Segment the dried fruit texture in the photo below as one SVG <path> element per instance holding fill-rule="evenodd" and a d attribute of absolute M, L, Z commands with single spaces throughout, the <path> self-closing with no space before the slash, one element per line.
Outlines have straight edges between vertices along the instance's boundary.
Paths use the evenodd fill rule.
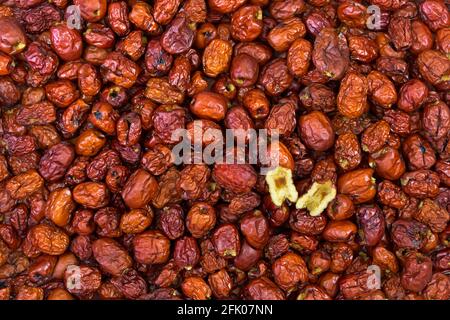
<path fill-rule="evenodd" d="M 8 180 L 5 186 L 5 188 L 9 194 L 11 198 L 21 200 L 31 195 L 40 189 L 43 185 L 44 181 L 36 170 L 30 170 L 15 176 Z"/>
<path fill-rule="evenodd" d="M 167 105 L 174 104 L 181 104 L 184 98 L 184 94 L 175 87 L 170 84 L 165 78 L 150 78 L 147 83 L 147 87 L 145 91 L 145 96 L 150 99 L 158 103 Z"/>
<path fill-rule="evenodd" d="M 314 111 L 300 117 L 298 124 L 300 135 L 305 144 L 310 148 L 317 151 L 324 151 L 332 147 L 334 143 L 335 138 L 333 129 L 330 121 L 328 117 L 323 113 L 319 111 Z"/>
<path fill-rule="evenodd" d="M 278 206 L 282 205 L 286 199 L 293 203 L 298 199 L 298 193 L 293 182 L 292 171 L 289 169 L 280 166 L 267 172 L 265 179 L 269 188 L 269 192 L 273 203 Z"/>
<path fill-rule="evenodd" d="M 338 192 L 348 195 L 356 204 L 367 202 L 374 198 L 376 194 L 376 181 L 372 174 L 375 172 L 371 169 L 358 169 L 349 172 L 343 175 L 338 178 L 337 186 Z"/>
<path fill-rule="evenodd" d="M 333 28 L 323 28 L 317 36 L 314 43 L 314 48 L 312 58 L 314 64 L 319 72 L 331 80 L 338 80 L 343 77 L 348 67 L 349 61 L 349 50 L 345 36 L 341 33 L 338 34 Z"/>
<path fill-rule="evenodd" d="M 252 166 L 248 164 L 220 164 L 216 163 L 213 170 L 212 176 L 219 186 L 232 192 L 237 193 L 245 193 L 250 191 L 255 185 L 257 181 L 256 173 Z"/>
<path fill-rule="evenodd" d="M 156 180 L 151 174 L 144 170 L 138 168 L 130 177 L 125 184 L 121 194 L 127 206 L 133 209 L 143 208 L 152 200 L 156 193 L 158 189 L 158 185 Z"/>
<path fill-rule="evenodd" d="M 317 216 L 321 214 L 327 207 L 330 202 L 333 201 L 336 195 L 336 189 L 331 181 L 326 181 L 328 182 L 322 183 L 314 182 L 308 191 L 297 200 L 296 205 L 296 209 L 302 209 L 307 208 L 311 216 Z"/>
<path fill-rule="evenodd" d="M 269 43 L 275 51 L 282 52 L 287 50 L 295 40 L 304 36 L 306 32 L 306 28 L 302 21 L 298 18 L 294 17 L 289 19 L 284 20 L 281 24 L 277 25 L 271 30 L 267 36 L 267 39 Z"/>
<path fill-rule="evenodd" d="M 69 188 L 60 188 L 62 189 L 57 189 L 50 193 L 49 197 L 46 204 L 45 213 L 48 218 L 59 227 L 63 227 L 69 223 L 72 211 L 75 209 L 75 204 L 72 198 L 72 194 Z"/>
<path fill-rule="evenodd" d="M 168 260 L 170 252 L 170 242 L 168 238 L 164 236 L 161 232 L 154 230 L 150 231 L 147 231 L 136 236 L 133 240 L 134 253 L 136 261 L 147 264 L 160 264 L 165 262 Z"/>
<path fill-rule="evenodd" d="M 308 272 L 306 264 L 302 258 L 298 255 L 294 253 L 287 253 L 275 261 L 272 266 L 272 270 L 276 282 L 280 287 L 286 291 L 292 290 L 299 282 L 305 282 L 308 276 Z"/>
<path fill-rule="evenodd" d="M 447 225 L 450 218 L 449 214 L 446 209 L 442 208 L 434 201 L 430 199 L 425 199 L 419 206 L 419 210 L 414 214 L 414 218 L 420 222 L 425 224 L 430 227 L 433 232 L 439 233 L 443 231 Z"/>
<path fill-rule="evenodd" d="M 39 224 L 31 229 L 27 237 L 31 243 L 37 250 L 50 255 L 54 255 L 58 256 L 65 252 L 69 244 L 69 238 L 67 234 L 63 231 L 54 226 L 45 224 Z"/>
<path fill-rule="evenodd" d="M 131 267 L 132 263 L 132 259 L 125 250 L 116 242 L 112 239 L 107 238 L 97 239 L 94 243 L 93 241 L 92 247 L 93 255 L 100 265 L 102 269 L 109 273 L 113 275 L 119 276 L 127 269 Z"/>
<path fill-rule="evenodd" d="M 219 39 L 214 39 L 205 49 L 203 56 L 203 65 L 205 74 L 211 77 L 215 77 L 222 73 L 227 71 L 229 67 L 231 60 L 232 50 L 232 46 L 230 42 L 225 40 Z"/>
<path fill-rule="evenodd" d="M 337 97 L 337 103 L 338 111 L 343 115 L 349 118 L 356 118 L 360 116 L 367 111 L 367 100 L 368 86 L 367 79 L 363 76 L 357 73 L 349 72 L 344 78 L 341 82 L 339 93 Z"/>
<path fill-rule="evenodd" d="M 450 15 L 448 0 L 306 0 L 48 0 L 0 0 L 0 300 L 122 300 L 208 300 L 289 300 L 450 299 L 449 271 L 450 247 Z M 368 271 L 373 264 L 381 268 L 380 288 L 371 290 L 372 274 Z M 231 154 L 245 163 L 222 161 Z"/>

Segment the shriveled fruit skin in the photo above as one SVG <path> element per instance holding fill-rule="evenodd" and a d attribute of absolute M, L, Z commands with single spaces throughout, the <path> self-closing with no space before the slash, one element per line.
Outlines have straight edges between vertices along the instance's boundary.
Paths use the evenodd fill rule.
<path fill-rule="evenodd" d="M 375 300 L 450 300 L 450 21 L 449 0 L 153 0 L 0 0 L 0 300 Z"/>

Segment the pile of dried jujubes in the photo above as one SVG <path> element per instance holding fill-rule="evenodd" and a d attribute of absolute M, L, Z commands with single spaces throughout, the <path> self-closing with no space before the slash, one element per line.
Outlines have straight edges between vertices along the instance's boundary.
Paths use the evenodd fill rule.
<path fill-rule="evenodd" d="M 409 1 L 405 0 L 160 0 L 148 1 L 74 0 L 1 0 L 0 15 L 0 299 L 442 299 L 450 298 L 450 109 L 450 12 L 444 0 Z M 171 150 L 179 141 L 171 134 L 179 128 L 192 132 L 196 129 L 263 129 L 280 135 L 280 144 L 270 143 L 267 153 L 280 156 L 279 166 L 261 175 L 262 164 L 175 164 Z M 204 148 L 217 141 L 205 135 L 201 141 Z"/>

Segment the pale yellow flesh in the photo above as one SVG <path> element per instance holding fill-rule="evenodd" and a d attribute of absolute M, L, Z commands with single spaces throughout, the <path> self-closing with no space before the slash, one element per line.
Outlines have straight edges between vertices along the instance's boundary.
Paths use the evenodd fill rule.
<path fill-rule="evenodd" d="M 311 216 L 317 216 L 321 214 L 327 207 L 330 202 L 335 198 L 336 194 L 336 189 L 330 180 L 322 184 L 315 182 L 313 184 L 306 194 L 305 194 L 299 198 L 296 204 L 296 209 L 302 209 L 306 208 L 309 212 Z"/>
<path fill-rule="evenodd" d="M 277 206 L 281 206 L 287 198 L 291 203 L 297 201 L 298 197 L 298 193 L 294 184 L 291 170 L 286 168 L 281 167 L 277 167 L 267 173 L 266 177 L 266 181 L 268 185 L 271 198 L 272 202 Z M 282 181 L 284 183 L 279 183 Z"/>

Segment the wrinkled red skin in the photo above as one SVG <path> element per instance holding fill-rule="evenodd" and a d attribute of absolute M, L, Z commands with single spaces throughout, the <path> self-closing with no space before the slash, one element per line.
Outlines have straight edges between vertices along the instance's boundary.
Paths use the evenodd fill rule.
<path fill-rule="evenodd" d="M 445 0 L 375 0 L 363 1 L 295 0 L 167 0 L 142 1 L 106 0 L 0 0 L 0 300 L 212 300 L 448 300 L 450 296 L 450 37 L 450 11 Z M 319 189 L 305 208 L 296 208 L 297 200 L 311 194 L 307 191 L 323 183 L 336 190 L 336 196 L 314 217 L 312 207 L 331 190 Z M 239 148 L 223 140 L 225 155 L 218 154 L 222 135 L 229 129 L 245 146 L 245 163 L 223 161 L 226 155 L 237 157 Z M 202 148 L 221 161 L 197 163 L 192 144 L 199 127 Z M 287 199 L 277 202 L 273 194 L 284 192 L 286 169 L 291 173 L 293 186 Z M 375 265 L 381 268 L 381 287 L 371 289 L 369 267 Z M 381 8 L 380 26 L 371 27 L 369 4 Z M 248 130 L 267 130 L 268 141 L 254 141 Z M 280 176 L 272 184 L 265 172 L 275 162 Z M 75 5 L 81 10 L 81 24 L 74 27 L 70 10 Z M 176 151 L 180 142 L 192 143 L 181 162 Z M 256 142 L 259 158 L 249 152 Z M 188 137 L 174 136 L 185 129 Z"/>

